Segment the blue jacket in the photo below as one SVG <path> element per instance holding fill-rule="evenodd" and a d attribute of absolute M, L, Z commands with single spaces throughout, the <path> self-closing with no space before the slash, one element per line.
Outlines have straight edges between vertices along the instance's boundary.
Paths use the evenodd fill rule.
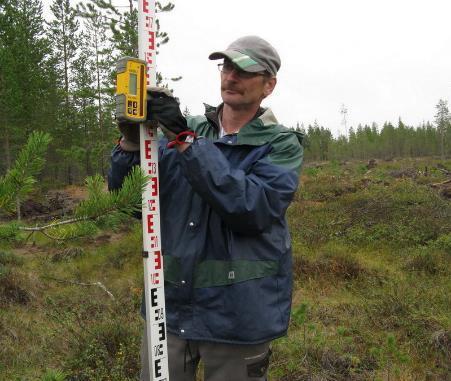
<path fill-rule="evenodd" d="M 297 188 L 303 153 L 301 144 L 302 136 L 279 125 L 269 109 L 261 109 L 260 113 L 236 134 L 218 138 L 217 112 L 213 110 L 205 115 L 187 119 L 189 125 L 199 137 L 182 155 L 174 149 L 165 148 L 167 140 L 161 139 L 159 163 L 162 246 L 164 261 L 167 330 L 186 339 L 241 344 L 257 344 L 285 335 L 289 323 L 292 289 L 292 269 L 291 244 L 285 213 Z M 118 145 L 112 152 L 112 164 L 109 179 L 110 190 L 118 188 L 131 167 L 139 164 L 139 153 L 124 152 Z"/>

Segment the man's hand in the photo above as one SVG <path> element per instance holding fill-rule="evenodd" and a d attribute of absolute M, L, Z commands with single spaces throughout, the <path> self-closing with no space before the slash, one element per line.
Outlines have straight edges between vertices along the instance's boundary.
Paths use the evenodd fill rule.
<path fill-rule="evenodd" d="M 164 88 L 152 87 L 147 90 L 147 119 L 150 121 L 157 121 L 163 132 L 170 142 L 174 141 L 179 134 L 183 132 L 193 132 L 188 127 L 185 117 L 182 114 L 180 110 L 179 104 L 168 89 Z"/>
<path fill-rule="evenodd" d="M 119 144 L 124 151 L 140 151 L 140 124 L 131 122 L 118 122 L 118 128 L 122 135 L 122 137 Z"/>
<path fill-rule="evenodd" d="M 181 133 L 186 133 L 181 136 L 178 143 L 183 142 L 187 136 L 195 136 L 190 128 L 188 128 L 186 120 L 180 111 L 179 104 L 172 94 L 167 88 L 157 87 L 152 87 L 147 89 L 147 121 L 157 123 L 169 141 L 175 143 L 176 137 Z M 121 148 L 125 151 L 140 151 L 140 134 L 139 123 L 127 122 L 119 122 L 118 127 L 122 135 L 120 142 Z M 174 144 L 169 145 L 173 146 Z"/>

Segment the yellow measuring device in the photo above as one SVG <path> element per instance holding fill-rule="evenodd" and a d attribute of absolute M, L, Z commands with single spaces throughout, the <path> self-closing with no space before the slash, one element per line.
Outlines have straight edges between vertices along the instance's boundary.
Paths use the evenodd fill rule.
<path fill-rule="evenodd" d="M 147 93 L 146 88 L 146 62 L 137 58 L 129 57 L 123 57 L 117 62 L 116 105 L 116 119 L 119 121 L 140 122 L 144 122 L 146 118 L 147 105 L 146 100 Z"/>

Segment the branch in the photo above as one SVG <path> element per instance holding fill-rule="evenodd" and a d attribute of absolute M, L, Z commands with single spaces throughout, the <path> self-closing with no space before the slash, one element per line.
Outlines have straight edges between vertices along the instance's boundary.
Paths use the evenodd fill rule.
<path fill-rule="evenodd" d="M 442 186 L 443 185 L 449 184 L 451 183 L 451 179 L 449 179 L 442 182 L 429 184 L 431 185 L 430 186 L 435 188 L 438 187 Z"/>
<path fill-rule="evenodd" d="M 63 221 L 52 223 L 44 226 L 28 227 L 19 226 L 18 229 L 24 231 L 31 231 L 30 235 L 25 239 L 28 240 L 34 232 L 39 232 L 48 238 L 57 241 L 66 241 L 76 239 L 82 237 L 82 235 L 67 237 L 63 238 L 51 235 L 44 230 L 49 229 L 68 224 L 76 223 L 82 221 L 95 220 L 108 214 L 108 212 L 101 215 L 94 216 L 90 216 L 75 218 Z"/>
<path fill-rule="evenodd" d="M 444 168 L 437 167 L 436 169 L 440 171 L 446 175 L 451 175 L 451 171 L 448 170 Z"/>
<path fill-rule="evenodd" d="M 36 227 L 19 227 L 20 230 L 27 231 L 40 231 L 42 232 L 44 230 L 62 225 L 78 222 L 90 219 L 94 219 L 94 217 L 88 218 L 90 217 L 81 217 L 79 218 L 75 218 L 63 221 L 57 222 L 42 226 Z"/>
<path fill-rule="evenodd" d="M 87 283 L 80 282 L 68 280 L 60 279 L 48 276 L 45 276 L 44 279 L 52 280 L 57 282 L 60 283 L 70 284 L 74 285 L 85 286 L 95 286 L 99 287 L 103 290 L 109 295 L 112 300 L 116 300 L 114 296 L 101 282 Z"/>
<path fill-rule="evenodd" d="M 70 239 L 78 238 L 84 235 L 92 233 L 92 229 L 85 230 L 91 220 L 96 225 L 102 222 L 102 218 L 110 215 L 113 219 L 115 214 L 131 216 L 141 211 L 142 203 L 142 194 L 148 181 L 148 176 L 144 174 L 139 166 L 134 166 L 124 181 L 121 188 L 110 192 L 104 192 L 104 179 L 98 175 L 93 177 L 87 177 L 86 182 L 89 196 L 76 207 L 73 218 L 62 221 L 58 221 L 41 226 L 30 227 L 14 225 L 0 225 L 0 236 L 7 237 L 12 237 L 16 231 L 30 232 L 27 241 L 33 233 L 40 232 L 50 239 L 63 241 Z M 84 229 L 83 234 L 75 234 L 78 232 L 68 230 L 61 227 L 79 223 L 76 228 Z M 52 235 L 46 231 L 50 229 L 55 229 Z"/>

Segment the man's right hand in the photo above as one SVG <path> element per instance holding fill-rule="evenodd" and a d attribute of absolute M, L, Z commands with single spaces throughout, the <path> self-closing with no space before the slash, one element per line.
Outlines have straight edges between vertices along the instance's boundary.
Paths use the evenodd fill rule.
<path fill-rule="evenodd" d="M 187 125 L 186 120 L 180 110 L 179 104 L 168 88 L 152 87 L 147 89 L 147 121 L 153 122 L 157 122 L 162 131 L 170 142 L 174 141 L 179 133 L 186 132 L 192 132 Z M 122 135 L 120 142 L 121 148 L 125 151 L 140 151 L 140 134 L 139 123 L 127 122 L 119 122 L 118 127 Z"/>
<path fill-rule="evenodd" d="M 120 147 L 125 151 L 129 151 L 131 152 L 140 150 L 140 124 L 131 122 L 118 122 L 118 128 L 122 135 L 120 142 Z"/>

